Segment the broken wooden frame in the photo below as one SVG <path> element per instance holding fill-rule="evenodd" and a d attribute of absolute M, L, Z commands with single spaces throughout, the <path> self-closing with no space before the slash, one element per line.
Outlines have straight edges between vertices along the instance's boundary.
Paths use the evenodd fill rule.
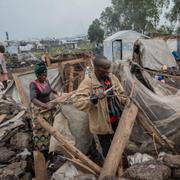
<path fill-rule="evenodd" d="M 33 72 L 33 70 L 29 71 L 28 71 L 21 73 L 13 73 L 12 75 L 16 85 L 16 87 L 18 91 L 20 97 L 21 103 L 27 107 L 29 106 L 29 101 L 27 96 L 24 90 L 23 85 L 21 82 L 20 77 L 25 75 L 32 74 Z M 57 64 L 53 64 L 49 67 L 47 68 L 50 69 L 54 69 L 58 68 L 58 64 L 56 63 Z"/>
<path fill-rule="evenodd" d="M 81 58 L 76 59 L 60 61 L 58 64 L 59 70 L 59 74 L 60 72 L 62 82 L 64 87 L 63 92 L 70 92 L 77 89 L 81 81 L 84 79 L 86 67 L 88 66 L 91 67 L 91 63 L 92 57 L 90 56 L 86 56 Z"/>

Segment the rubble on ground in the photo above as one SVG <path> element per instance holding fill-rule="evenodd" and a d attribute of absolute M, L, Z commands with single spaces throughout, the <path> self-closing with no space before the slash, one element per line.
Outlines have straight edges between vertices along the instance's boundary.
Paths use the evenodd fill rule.
<path fill-rule="evenodd" d="M 10 55 L 6 58 L 8 59 L 7 63 L 7 67 L 8 69 L 15 68 L 24 67 L 28 67 L 38 62 L 39 60 L 38 58 L 33 55 L 33 53 L 29 52 L 26 52 L 17 54 L 11 55 Z"/>
<path fill-rule="evenodd" d="M 32 168 L 32 152 L 31 154 L 32 149 L 31 132 L 32 134 L 31 129 L 29 126 L 29 116 L 25 108 L 21 105 L 17 103 L 12 99 L 9 97 L 4 96 L 4 97 L 0 99 L 0 115 L 1 119 L 0 124 L 0 179 L 27 179 L 28 175 L 30 178 L 33 171 Z"/>

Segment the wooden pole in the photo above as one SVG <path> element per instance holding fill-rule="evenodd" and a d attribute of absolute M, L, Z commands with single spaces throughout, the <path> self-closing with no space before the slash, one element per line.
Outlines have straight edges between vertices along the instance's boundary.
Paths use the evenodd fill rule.
<path fill-rule="evenodd" d="M 35 174 L 36 180 L 48 180 L 48 177 L 46 168 L 46 164 L 45 159 L 43 153 L 42 153 L 39 151 L 33 151 L 34 162 Z"/>
<path fill-rule="evenodd" d="M 129 139 L 136 117 L 137 113 L 138 113 L 138 109 L 137 107 L 132 101 L 128 100 L 128 102 L 125 107 L 123 112 L 119 123 L 114 136 L 109 150 L 99 178 L 99 180 L 101 180 L 106 176 L 115 176 L 123 153 L 126 145 Z"/>
<path fill-rule="evenodd" d="M 100 167 L 92 161 L 80 151 L 75 147 L 67 142 L 61 133 L 55 128 L 49 125 L 49 123 L 44 120 L 41 116 L 38 116 L 37 118 L 37 122 L 53 136 L 58 141 L 59 141 L 61 146 L 63 150 L 67 153 L 73 158 L 76 160 L 79 159 L 83 164 L 87 166 L 95 172 L 95 174 L 100 174 L 101 168 L 102 167 Z"/>
<path fill-rule="evenodd" d="M 8 114 L 0 114 L 0 124 L 6 119 L 7 115 Z"/>
<path fill-rule="evenodd" d="M 51 66 L 51 62 L 50 57 L 47 51 L 45 54 L 45 59 L 48 67 Z"/>
<path fill-rule="evenodd" d="M 68 92 L 74 91 L 73 90 L 73 86 L 74 82 L 73 84 L 74 78 L 74 67 L 72 64 L 69 68 L 70 72 L 69 77 L 69 87 Z"/>

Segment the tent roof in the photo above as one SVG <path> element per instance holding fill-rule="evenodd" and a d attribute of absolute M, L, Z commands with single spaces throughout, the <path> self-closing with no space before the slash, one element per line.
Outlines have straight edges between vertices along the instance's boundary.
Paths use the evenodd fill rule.
<path fill-rule="evenodd" d="M 145 35 L 132 30 L 122 30 L 124 31 L 120 31 L 116 33 L 111 36 L 110 36 L 103 41 L 112 41 L 116 39 L 129 39 L 128 33 L 129 34 L 134 34 L 136 36 L 142 37 L 149 38 L 149 37 Z"/>
<path fill-rule="evenodd" d="M 140 60 L 143 67 L 146 68 L 154 70 L 161 71 L 162 70 L 162 66 L 165 65 L 168 67 L 177 67 L 177 64 L 170 51 L 169 50 L 167 45 L 164 40 L 152 39 L 149 40 L 145 39 L 139 39 L 134 43 L 140 46 L 140 54 L 141 52 L 140 58 L 141 56 Z"/>

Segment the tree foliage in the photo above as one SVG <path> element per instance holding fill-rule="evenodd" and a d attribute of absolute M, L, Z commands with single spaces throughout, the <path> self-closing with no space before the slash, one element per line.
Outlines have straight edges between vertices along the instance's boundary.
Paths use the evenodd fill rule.
<path fill-rule="evenodd" d="M 167 17 L 170 21 L 175 22 L 177 22 L 179 20 L 180 22 L 180 0 L 172 0 L 173 2 L 173 6 L 169 13 L 167 13 Z"/>
<path fill-rule="evenodd" d="M 157 28 L 156 32 L 161 34 L 165 34 L 163 35 L 168 34 L 172 34 L 174 29 L 174 27 L 172 26 L 167 26 L 163 25 L 161 26 L 158 28 Z"/>
<path fill-rule="evenodd" d="M 99 20 L 97 19 L 95 19 L 89 27 L 88 32 L 88 37 L 91 42 L 94 42 L 98 44 L 98 43 L 102 43 L 102 42 L 104 38 L 104 31 L 101 27 L 101 24 Z"/>
<path fill-rule="evenodd" d="M 107 7 L 101 14 L 101 18 L 100 18 L 105 31 L 106 35 L 109 35 L 114 33 L 120 30 L 131 29 L 141 32 L 150 32 L 155 30 L 158 24 L 160 18 L 159 18 L 161 11 L 162 7 L 167 6 L 169 2 L 169 0 L 137 0 L 139 1 L 131 0 L 112 0 L 112 5 L 111 7 Z"/>

